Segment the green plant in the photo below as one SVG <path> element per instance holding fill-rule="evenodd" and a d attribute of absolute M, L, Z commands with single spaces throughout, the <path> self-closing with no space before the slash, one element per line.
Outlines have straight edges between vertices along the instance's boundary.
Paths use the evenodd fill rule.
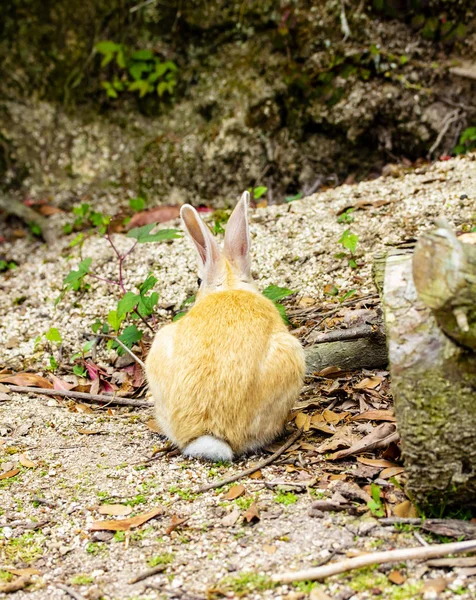
<path fill-rule="evenodd" d="M 45 538 L 41 532 L 30 532 L 23 534 L 17 538 L 13 538 L 7 541 L 4 547 L 4 553 L 8 561 L 14 563 L 18 562 L 31 563 L 35 561 L 43 555 L 43 545 Z"/>
<path fill-rule="evenodd" d="M 298 499 L 296 495 L 295 494 L 291 492 L 286 492 L 281 490 L 276 493 L 275 498 L 274 498 L 276 502 L 284 505 L 288 505 L 296 503 Z"/>
<path fill-rule="evenodd" d="M 341 259 L 346 258 L 348 262 L 349 267 L 353 268 L 357 268 L 357 263 L 354 257 L 359 239 L 357 235 L 352 233 L 348 228 L 343 233 L 338 241 L 350 254 L 350 256 L 345 252 L 339 253 L 335 255 L 335 258 Z"/>
<path fill-rule="evenodd" d="M 170 553 L 162 553 L 164 554 L 157 555 L 150 558 L 147 563 L 149 567 L 154 567 L 160 565 L 164 565 L 172 563 L 174 559 L 174 554 Z"/>
<path fill-rule="evenodd" d="M 150 50 L 140 50 L 132 51 L 124 45 L 110 41 L 101 41 L 95 45 L 96 51 L 103 56 L 101 63 L 103 69 L 108 68 L 109 79 L 105 80 L 101 84 L 109 98 L 114 99 L 118 98 L 119 94 L 127 91 L 138 93 L 141 98 L 148 94 L 156 93 L 160 97 L 173 95 L 177 82 L 177 66 L 174 62 L 169 60 L 163 61 Z"/>
<path fill-rule="evenodd" d="M 274 588 L 274 585 L 268 577 L 259 573 L 249 572 L 242 572 L 236 576 L 230 576 L 223 578 L 220 582 L 220 586 L 233 592 L 238 596 L 242 596 L 257 591 L 261 591 Z"/>
<path fill-rule="evenodd" d="M 367 505 L 372 514 L 377 517 L 382 517 L 385 515 L 385 511 L 383 503 L 381 497 L 381 491 L 378 485 L 371 483 L 371 495 L 372 499 L 368 501 Z"/>
<path fill-rule="evenodd" d="M 17 268 L 17 264 L 13 261 L 0 260 L 0 272 L 6 271 L 9 270 L 13 270 Z"/>
<path fill-rule="evenodd" d="M 247 510 L 255 501 L 255 499 L 251 496 L 241 496 L 243 497 L 239 497 L 234 500 L 235 504 L 242 510 Z"/>
<path fill-rule="evenodd" d="M 337 221 L 339 223 L 349 224 L 353 222 L 354 218 L 351 213 L 354 211 L 354 208 L 348 208 L 342 213 L 338 216 Z"/>
<path fill-rule="evenodd" d="M 453 153 L 457 155 L 464 154 L 472 151 L 476 149 L 476 127 L 472 126 L 465 129 L 460 136 L 459 141 L 455 148 L 454 147 Z"/>
<path fill-rule="evenodd" d="M 83 574 L 79 574 L 75 576 L 74 576 L 70 579 L 70 583 L 74 585 L 86 585 L 92 583 L 93 583 L 94 579 L 93 577 L 88 575 Z"/>
<path fill-rule="evenodd" d="M 295 293 L 293 291 L 286 288 L 282 288 L 274 285 L 270 285 L 262 292 L 264 296 L 273 302 L 278 310 L 282 317 L 284 322 L 288 325 L 290 324 L 289 320 L 287 316 L 285 308 L 279 301 Z"/>

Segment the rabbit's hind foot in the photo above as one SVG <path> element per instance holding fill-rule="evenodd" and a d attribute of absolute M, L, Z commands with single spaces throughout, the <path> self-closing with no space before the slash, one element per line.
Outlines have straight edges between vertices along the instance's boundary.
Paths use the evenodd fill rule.
<path fill-rule="evenodd" d="M 183 453 L 185 456 L 202 458 L 212 461 L 232 461 L 233 457 L 233 452 L 230 446 L 222 440 L 210 435 L 204 435 L 196 439 L 184 448 Z"/>

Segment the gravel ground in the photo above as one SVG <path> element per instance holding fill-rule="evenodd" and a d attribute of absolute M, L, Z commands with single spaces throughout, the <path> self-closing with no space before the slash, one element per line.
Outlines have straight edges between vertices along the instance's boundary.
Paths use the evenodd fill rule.
<path fill-rule="evenodd" d="M 337 552 L 380 550 L 419 545 L 412 532 L 382 526 L 368 514 L 359 518 L 337 513 L 319 519 L 308 516 L 312 499 L 327 491 L 264 487 L 261 480 L 245 479 L 246 494 L 236 500 L 225 500 L 223 491 L 212 491 L 196 497 L 192 492 L 198 485 L 232 473 L 257 460 L 256 456 L 232 465 L 212 465 L 168 455 L 143 465 L 161 440 L 146 424 L 151 415 L 145 410 L 85 408 L 68 401 L 12 394 L 0 406 L 0 471 L 6 472 L 21 465 L 21 455 L 27 456 L 36 466 L 21 466 L 17 476 L 0 480 L 0 554 L 2 566 L 36 568 L 29 590 L 16 592 L 16 599 L 66 598 L 60 582 L 88 599 L 216 598 L 222 593 L 230 597 L 306 599 L 310 585 L 269 587 L 268 576 L 281 571 L 310 566 Z M 373 291 L 370 274 L 372 254 L 388 245 L 412 239 L 443 213 L 459 231 L 474 224 L 476 208 L 476 161 L 474 156 L 441 162 L 400 177 L 389 177 L 353 186 L 343 186 L 288 205 L 255 210 L 251 216 L 254 268 L 260 286 L 286 285 L 305 297 L 321 301 L 326 284 L 336 285 L 341 295 L 355 288 L 362 295 Z M 54 309 L 64 276 L 79 263 L 76 249 L 67 247 L 72 237 L 61 237 L 49 248 L 27 238 L 5 243 L 2 252 L 20 266 L 0 278 L 0 344 L 5 368 L 39 372 L 48 364 L 50 349 L 42 342 L 35 346 L 35 338 L 54 326 L 62 333 L 64 359 L 83 345 L 82 333 L 98 318 L 104 319 L 117 300 L 105 283 L 93 281 L 90 290 L 77 296 L 71 293 Z M 387 567 L 332 578 L 316 588 L 339 600 L 378 598 L 397 600 L 421 598 L 423 580 L 446 577 L 447 588 L 438 594 L 427 584 L 424 598 L 475 598 L 476 582 L 461 571 L 427 570 L 424 565 L 411 564 L 401 570 L 406 580 L 402 585 L 389 584 Z M 160 297 L 159 321 L 170 317 L 169 306 L 177 307 L 195 290 L 195 259 L 188 240 L 180 239 L 169 243 L 140 245 L 126 265 L 126 286 L 131 287 L 152 271 L 157 278 Z M 163 514 L 125 535 L 90 531 L 91 522 L 102 518 L 97 509 L 103 503 L 129 503 L 136 515 L 162 505 Z M 297 482 L 300 477 L 317 478 L 336 467 L 306 454 L 262 470 L 264 479 Z M 117 267 L 106 241 L 96 237 L 87 240 L 81 255 L 94 258 L 95 272 L 104 277 L 113 276 Z M 341 250 L 338 241 L 346 227 L 359 236 L 356 258 L 361 268 L 350 270 L 346 260 L 333 257 Z M 147 568 L 150 560 L 165 567 L 164 572 L 134 585 L 127 582 Z M 364 201 L 367 208 L 354 211 L 351 225 L 337 222 L 337 212 Z M 248 524 L 242 519 L 252 500 L 259 506 L 260 521 Z M 115 353 L 100 352 L 96 363 L 109 369 Z M 115 235 L 116 246 L 125 250 L 131 243 L 125 236 Z M 174 516 L 187 521 L 168 534 Z M 229 524 L 234 509 L 240 514 L 236 524 Z"/>

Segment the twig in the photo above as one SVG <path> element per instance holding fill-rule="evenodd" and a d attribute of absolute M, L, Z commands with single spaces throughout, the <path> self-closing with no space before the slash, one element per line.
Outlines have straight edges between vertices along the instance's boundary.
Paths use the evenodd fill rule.
<path fill-rule="evenodd" d="M 429 148 L 428 156 L 431 157 L 440 144 L 444 136 L 453 122 L 459 118 L 459 109 L 455 109 L 457 110 L 451 112 L 446 118 L 443 123 L 442 129 L 440 131 L 433 145 Z"/>
<path fill-rule="evenodd" d="M 114 336 L 107 334 L 96 333 L 95 336 L 103 338 L 112 339 L 116 341 L 142 368 L 145 372 L 145 363 L 136 355 L 120 340 L 118 336 Z"/>
<path fill-rule="evenodd" d="M 71 588 L 63 584 L 57 582 L 56 587 L 57 587 L 63 591 L 69 596 L 75 600 L 85 600 L 84 596 L 83 596 Z"/>
<path fill-rule="evenodd" d="M 275 453 L 258 463 L 256 465 L 227 478 L 214 483 L 203 486 L 193 493 L 202 493 L 242 479 L 244 477 L 248 476 L 270 464 L 276 460 L 283 453 L 302 435 L 302 429 L 297 429 L 279 449 Z"/>
<path fill-rule="evenodd" d="M 378 520 L 381 525 L 392 525 L 401 524 L 414 525 L 418 525 L 422 524 L 422 518 L 408 518 L 392 517 L 387 518 L 382 518 Z"/>
<path fill-rule="evenodd" d="M 42 388 L 21 386 L 9 385 L 10 389 L 14 392 L 21 393 L 44 394 L 44 395 L 68 397 L 75 399 L 80 399 L 92 402 L 104 402 L 104 403 L 138 407 L 154 407 L 153 403 L 135 399 L 122 398 L 112 395 L 107 395 L 91 394 L 83 392 L 77 392 L 69 390 L 57 390 L 46 388 Z"/>
<path fill-rule="evenodd" d="M 282 583 L 290 583 L 295 581 L 318 580 L 322 580 L 333 575 L 372 565 L 411 560 L 423 560 L 445 556 L 445 555 L 455 553 L 465 552 L 476 549 L 476 540 L 469 540 L 469 541 L 432 545 L 429 546 L 372 553 L 340 561 L 324 566 L 279 574 L 273 576 L 271 580 Z"/>
<path fill-rule="evenodd" d="M 147 570 L 139 574 L 135 577 L 129 580 L 128 584 L 134 584 L 144 580 L 155 575 L 163 572 L 166 568 L 165 564 L 160 564 Z"/>
<path fill-rule="evenodd" d="M 341 0 L 341 9 L 340 16 L 341 26 L 341 30 L 344 36 L 342 41 L 346 41 L 351 35 L 351 32 L 348 23 L 345 10 L 345 0 Z"/>
<path fill-rule="evenodd" d="M 337 341 L 343 341 L 373 337 L 379 331 L 371 325 L 367 324 L 363 324 L 354 328 L 344 329 L 337 329 L 324 333 L 319 334 L 318 338 L 312 341 L 316 344 Z"/>
<path fill-rule="evenodd" d="M 417 541 L 423 546 L 428 546 L 429 544 L 422 536 L 418 531 L 414 531 L 413 534 Z"/>

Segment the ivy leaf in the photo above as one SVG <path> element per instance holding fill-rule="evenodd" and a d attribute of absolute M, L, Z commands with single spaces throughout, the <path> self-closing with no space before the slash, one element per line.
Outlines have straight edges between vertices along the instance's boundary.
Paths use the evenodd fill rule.
<path fill-rule="evenodd" d="M 52 326 L 45 334 L 46 339 L 51 342 L 58 343 L 58 344 L 62 342 L 62 338 L 60 333 L 58 329 L 53 327 Z"/>
<path fill-rule="evenodd" d="M 163 229 L 153 234 L 150 233 L 158 223 L 152 223 L 140 227 L 131 229 L 126 236 L 135 239 L 140 243 L 157 242 L 172 239 L 180 238 L 181 236 L 179 231 L 175 229 Z"/>
<path fill-rule="evenodd" d="M 359 239 L 357 235 L 352 233 L 349 229 L 346 229 L 339 240 L 343 247 L 350 251 L 353 255 L 355 253 Z"/>
<path fill-rule="evenodd" d="M 262 292 L 264 296 L 274 302 L 276 302 L 289 296 L 295 292 L 289 289 L 273 285 L 270 285 Z"/>
<path fill-rule="evenodd" d="M 135 325 L 131 325 L 127 327 L 119 337 L 122 343 L 128 348 L 132 348 L 132 346 L 142 338 L 143 334 Z M 121 355 L 125 352 L 115 341 L 113 346 L 116 347 L 118 354 Z"/>
<path fill-rule="evenodd" d="M 79 265 L 77 270 L 73 270 L 64 278 L 63 283 L 69 288 L 75 289 L 75 290 L 79 289 L 81 283 L 83 278 L 89 271 L 92 262 L 92 258 L 85 258 Z"/>
<path fill-rule="evenodd" d="M 152 275 L 148 275 L 147 279 L 139 286 L 139 290 L 141 295 L 145 295 L 146 293 L 152 289 L 157 282 L 157 278 Z"/>
<path fill-rule="evenodd" d="M 135 309 L 140 300 L 140 296 L 129 291 L 125 293 L 123 297 L 119 301 L 117 305 L 117 318 L 122 321 L 126 315 L 130 312 Z"/>
<path fill-rule="evenodd" d="M 148 316 L 152 314 L 155 306 L 158 302 L 159 298 L 159 294 L 157 292 L 153 292 L 150 296 L 141 295 L 138 306 L 138 311 L 140 315 L 144 317 Z"/>

